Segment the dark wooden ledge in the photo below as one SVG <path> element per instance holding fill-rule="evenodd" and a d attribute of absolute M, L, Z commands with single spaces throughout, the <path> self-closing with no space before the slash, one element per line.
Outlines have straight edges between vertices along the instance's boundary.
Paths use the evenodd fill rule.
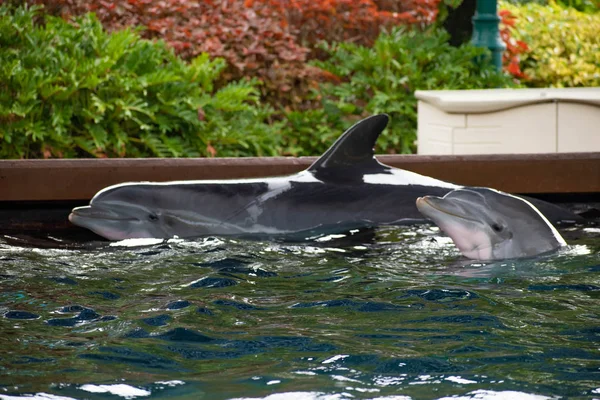
<path fill-rule="evenodd" d="M 129 181 L 156 181 L 264 177 L 290 174 L 304 169 L 314 161 L 317 157 L 286 158 L 285 157 L 265 158 L 163 159 L 68 159 L 46 160 L 0 160 L 0 201 L 16 202 L 25 201 L 57 201 L 90 199 L 97 191 L 109 185 Z M 459 184 L 492 187 L 512 193 L 600 193 L 600 153 L 560 153 L 555 154 L 430 156 L 412 155 L 383 155 L 378 157 L 383 163 Z"/>

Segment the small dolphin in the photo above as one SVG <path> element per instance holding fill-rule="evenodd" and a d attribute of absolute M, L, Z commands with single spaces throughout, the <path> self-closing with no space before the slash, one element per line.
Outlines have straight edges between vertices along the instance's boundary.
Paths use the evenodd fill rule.
<path fill-rule="evenodd" d="M 388 123 L 388 115 L 374 115 L 358 122 L 346 131 L 321 157 L 306 170 L 290 176 L 257 179 L 181 181 L 159 183 L 145 182 L 124 183 L 108 187 L 98 192 L 87 206 L 74 208 L 68 218 L 73 224 L 84 227 L 108 239 L 191 237 L 218 235 L 281 238 L 287 240 L 300 240 L 314 236 L 382 225 L 397 225 L 425 221 L 415 205 L 416 197 L 428 195 L 441 196 L 461 186 L 381 164 L 374 157 L 375 142 Z M 554 222 L 576 216 L 548 203 L 541 202 Z"/>
<path fill-rule="evenodd" d="M 434 196 L 419 197 L 415 202 L 420 212 L 435 222 L 452 240 L 466 258 L 481 260 L 491 260 L 530 257 L 555 250 L 566 245 L 565 240 L 540 211 L 527 200 L 489 188 L 470 188 L 451 191 L 442 198 Z"/>

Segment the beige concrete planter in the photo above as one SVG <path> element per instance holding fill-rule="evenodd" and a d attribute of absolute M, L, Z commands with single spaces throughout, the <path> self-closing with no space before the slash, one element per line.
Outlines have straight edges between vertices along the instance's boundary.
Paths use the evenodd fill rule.
<path fill-rule="evenodd" d="M 567 89 L 509 89 L 418 91 L 415 94 L 418 100 L 418 154 L 504 154 L 583 152 L 600 152 L 600 88 L 569 88 Z"/>

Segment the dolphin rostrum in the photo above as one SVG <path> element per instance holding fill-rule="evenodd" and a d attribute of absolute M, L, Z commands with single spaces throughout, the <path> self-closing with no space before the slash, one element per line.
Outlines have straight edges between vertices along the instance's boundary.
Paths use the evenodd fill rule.
<path fill-rule="evenodd" d="M 442 198 L 434 196 L 425 196 L 417 199 L 416 204 L 421 213 L 433 220 L 452 240 L 466 258 L 481 260 L 491 260 L 530 257 L 555 250 L 567 244 L 559 233 L 537 208 L 525 199 L 488 188 L 469 188 L 451 191 Z"/>
<path fill-rule="evenodd" d="M 442 196 L 460 186 L 408 171 L 383 165 L 375 159 L 373 148 L 378 137 L 388 123 L 388 116 L 383 114 L 369 117 L 358 122 L 346 131 L 323 155 L 306 170 L 290 176 L 243 180 L 148 182 L 123 183 L 105 188 L 95 195 L 88 206 L 75 208 L 68 217 L 72 223 L 89 229 L 108 239 L 189 237 L 213 235 L 262 236 L 289 239 L 302 239 L 318 235 L 376 226 L 412 223 L 425 220 L 415 206 L 416 197 L 428 195 Z M 544 203 L 558 220 L 573 216 L 548 203 Z"/>

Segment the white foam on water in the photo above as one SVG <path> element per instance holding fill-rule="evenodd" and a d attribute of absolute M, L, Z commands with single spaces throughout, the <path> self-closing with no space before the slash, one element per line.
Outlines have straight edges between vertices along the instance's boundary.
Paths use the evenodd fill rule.
<path fill-rule="evenodd" d="M 138 397 L 143 397 L 152 395 L 150 391 L 138 388 L 125 384 L 98 385 L 90 384 L 85 384 L 78 388 L 91 393 L 108 393 L 128 399 L 132 399 Z"/>
<path fill-rule="evenodd" d="M 322 364 L 327 364 L 332 363 L 336 361 L 341 360 L 345 358 L 349 357 L 349 355 L 336 355 L 334 356 L 329 358 L 323 361 Z"/>
<path fill-rule="evenodd" d="M 424 374 L 417 377 L 417 380 L 407 383 L 410 385 L 417 385 L 432 384 L 436 384 L 441 383 L 441 380 L 436 377 L 431 376 L 433 375 Z"/>
<path fill-rule="evenodd" d="M 168 386 L 170 387 L 174 387 L 180 385 L 184 385 L 185 383 L 184 381 L 178 380 L 173 380 L 169 381 L 159 381 L 155 382 L 155 384 Z"/>
<path fill-rule="evenodd" d="M 367 388 L 353 387 L 346 387 L 346 390 L 350 390 L 357 391 L 363 393 L 375 393 L 381 391 L 378 389 Z"/>
<path fill-rule="evenodd" d="M 361 383 L 362 383 L 361 381 L 351 378 L 346 377 L 342 375 L 331 375 L 331 378 L 334 380 L 346 382 Z"/>
<path fill-rule="evenodd" d="M 459 376 L 448 376 L 450 377 L 446 377 L 445 380 L 460 384 L 470 384 L 477 383 L 476 381 L 465 379 Z"/>
<path fill-rule="evenodd" d="M 316 376 L 317 374 L 317 373 L 310 371 L 294 371 L 295 374 L 301 375 Z"/>
<path fill-rule="evenodd" d="M 561 252 L 561 253 L 569 256 L 576 256 L 587 255 L 592 253 L 591 249 L 588 246 L 584 245 L 570 245 L 566 247 Z"/>
<path fill-rule="evenodd" d="M 470 392 L 465 395 L 439 398 L 438 400 L 548 400 L 552 399 L 551 397 L 514 391 L 496 391 L 480 389 L 472 392 Z"/>
<path fill-rule="evenodd" d="M 33 400 L 78 400 L 70 397 L 60 396 L 44 393 L 35 393 L 37 394 L 30 395 L 16 396 L 4 395 L 0 394 L 0 399 L 5 400 L 13 400 L 17 399 L 22 400 L 22 399 Z"/>
<path fill-rule="evenodd" d="M 330 241 L 332 240 L 346 237 L 348 235 L 342 234 L 329 234 L 331 235 L 322 236 L 315 239 L 314 240 L 318 242 L 325 242 Z"/>
<path fill-rule="evenodd" d="M 388 386 L 399 385 L 403 383 L 407 376 L 407 374 L 401 374 L 398 376 L 393 377 L 385 376 L 379 376 L 374 379 L 374 384 L 380 386 Z"/>
<path fill-rule="evenodd" d="M 265 397 L 253 398 L 247 397 L 237 398 L 233 398 L 229 400 L 340 400 L 352 398 L 344 394 L 327 394 L 320 392 L 288 392 L 286 393 L 282 393 L 272 394 Z"/>
<path fill-rule="evenodd" d="M 162 243 L 165 239 L 149 238 L 133 238 L 129 239 L 125 239 L 120 241 L 112 242 L 108 245 L 111 247 L 136 247 L 154 245 Z"/>

